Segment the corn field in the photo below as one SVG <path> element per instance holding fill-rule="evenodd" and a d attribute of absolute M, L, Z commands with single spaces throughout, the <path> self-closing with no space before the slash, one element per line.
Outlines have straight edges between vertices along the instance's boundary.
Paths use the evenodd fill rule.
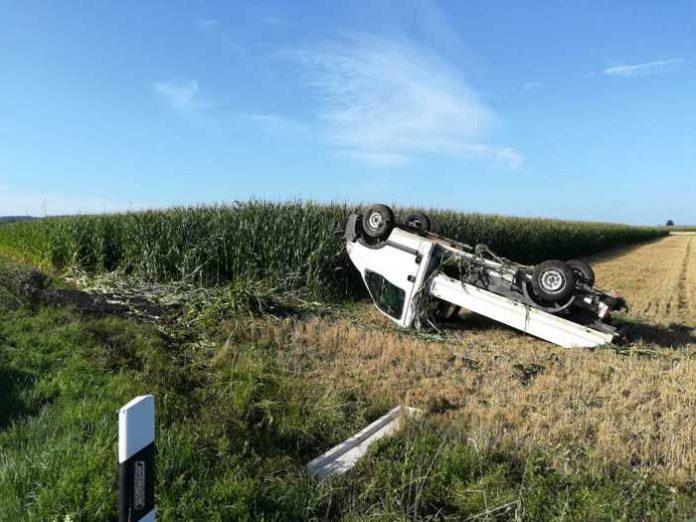
<path fill-rule="evenodd" d="M 186 207 L 106 215 L 59 217 L 0 225 L 0 253 L 13 258 L 26 260 L 45 269 L 56 270 L 75 268 L 96 272 L 117 270 L 152 281 L 188 281 L 203 285 L 216 285 L 243 278 L 261 280 L 290 289 L 305 291 L 309 296 L 326 299 L 338 299 L 363 296 L 363 287 L 345 252 L 343 234 L 347 216 L 357 208 L 344 204 L 318 204 L 306 202 L 275 203 L 259 201 L 251 201 L 227 205 Z M 434 231 L 470 244 L 484 243 L 499 254 L 517 261 L 530 264 L 549 258 L 567 259 L 596 253 L 616 246 L 644 241 L 668 233 L 662 228 L 637 227 L 622 225 L 521 218 L 430 210 Z M 410 209 L 399 209 L 396 214 L 402 218 Z"/>

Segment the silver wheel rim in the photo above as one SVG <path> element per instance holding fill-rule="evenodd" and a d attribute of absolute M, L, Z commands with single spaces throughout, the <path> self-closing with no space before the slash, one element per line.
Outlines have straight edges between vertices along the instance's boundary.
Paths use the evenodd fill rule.
<path fill-rule="evenodd" d="M 381 227 L 383 223 L 383 219 L 381 213 L 377 212 L 373 212 L 369 217 L 368 220 L 368 224 L 372 230 L 377 230 Z"/>
<path fill-rule="evenodd" d="M 560 291 L 564 284 L 564 278 L 563 274 L 559 271 L 555 270 L 548 270 L 541 276 L 541 285 L 543 289 L 547 291 L 552 293 L 556 293 Z"/>

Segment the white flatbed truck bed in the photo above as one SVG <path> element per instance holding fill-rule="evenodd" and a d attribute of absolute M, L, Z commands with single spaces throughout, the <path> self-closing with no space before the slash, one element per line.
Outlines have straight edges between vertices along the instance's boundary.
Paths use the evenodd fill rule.
<path fill-rule="evenodd" d="M 563 347 L 592 347 L 613 342 L 616 334 L 600 331 L 531 307 L 527 304 L 510 299 L 443 275 L 438 275 L 430 282 L 429 291 L 433 296 L 521 331 Z"/>

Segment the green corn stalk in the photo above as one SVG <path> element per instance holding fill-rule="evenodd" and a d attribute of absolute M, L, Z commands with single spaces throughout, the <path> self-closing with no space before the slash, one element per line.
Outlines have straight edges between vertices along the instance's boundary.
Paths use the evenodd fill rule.
<path fill-rule="evenodd" d="M 238 280 L 265 281 L 274 286 L 303 293 L 309 297 L 328 300 L 354 299 L 365 295 L 363 286 L 345 251 L 343 232 L 347 216 L 359 207 L 341 203 L 322 204 L 298 201 L 280 203 L 256 200 L 222 205 L 184 207 L 117 214 L 58 217 L 0 225 L 0 254 L 30 262 L 44 269 L 61 270 L 76 268 L 96 273 L 118 271 L 152 281 L 183 281 L 205 286 L 233 283 Z M 532 264 L 549 258 L 568 259 L 592 254 L 618 246 L 649 240 L 667 234 L 664 228 L 475 214 L 433 209 L 429 211 L 436 232 L 472 245 L 483 243 L 500 255 L 522 263 Z M 396 209 L 400 219 L 415 209 Z"/>

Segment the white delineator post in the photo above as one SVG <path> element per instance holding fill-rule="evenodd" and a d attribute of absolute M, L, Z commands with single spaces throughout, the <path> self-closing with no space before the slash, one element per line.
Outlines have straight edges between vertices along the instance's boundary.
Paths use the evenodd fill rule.
<path fill-rule="evenodd" d="M 154 441 L 155 429 L 155 408 L 153 395 L 138 396 L 119 410 L 119 446 L 118 450 L 119 468 L 119 522 L 155 522 L 154 481 L 155 447 Z"/>

